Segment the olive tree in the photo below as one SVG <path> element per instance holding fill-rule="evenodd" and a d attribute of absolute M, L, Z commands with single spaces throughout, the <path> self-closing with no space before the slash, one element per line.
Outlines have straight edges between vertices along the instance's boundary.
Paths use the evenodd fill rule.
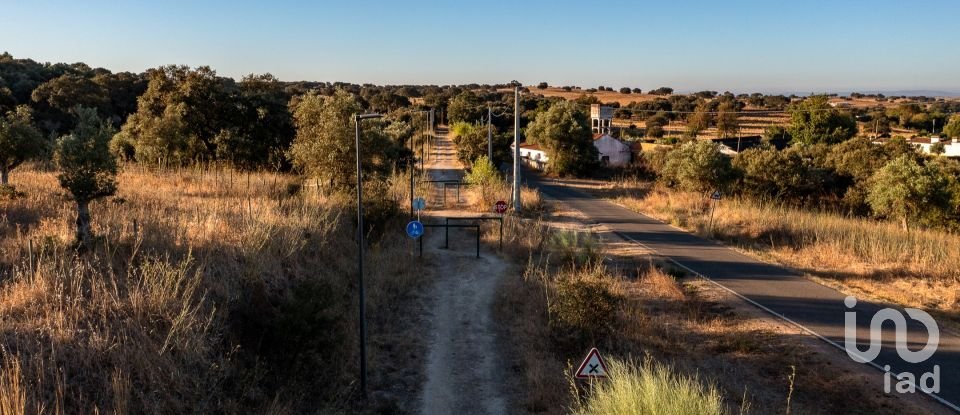
<path fill-rule="evenodd" d="M 296 128 L 296 135 L 288 154 L 293 166 L 303 173 L 316 178 L 326 187 L 340 190 L 352 187 L 355 179 L 355 127 L 352 116 L 360 112 L 361 108 L 355 96 L 345 90 L 339 89 L 332 96 L 326 97 L 312 92 L 303 96 L 294 110 L 294 121 Z M 374 174 L 376 179 L 384 177 L 405 154 L 409 158 L 409 152 L 404 152 L 402 144 L 393 142 L 387 135 L 378 129 L 374 128 L 365 130 L 361 136 L 361 162 L 364 174 Z"/>
<path fill-rule="evenodd" d="M 858 131 L 855 119 L 849 113 L 842 113 L 829 105 L 828 97 L 824 95 L 818 95 L 809 97 L 795 106 L 791 110 L 791 122 L 789 131 L 793 141 L 806 144 L 814 144 L 818 143 L 833 144 L 842 142 L 854 136 Z"/>
<path fill-rule="evenodd" d="M 95 109 L 77 107 L 75 111 L 78 121 L 76 128 L 68 135 L 62 137 L 58 140 L 55 155 L 55 161 L 60 171 L 58 177 L 60 185 L 72 195 L 77 207 L 76 228 L 76 241 L 79 247 L 87 247 L 91 240 L 91 222 L 89 210 L 89 203 L 94 200 L 114 194 L 117 187 L 116 177 L 118 166 L 113 154 L 109 150 L 109 144 L 114 131 L 108 122 L 100 119 Z"/>
<path fill-rule="evenodd" d="M 947 137 L 956 139 L 960 137 L 960 115 L 954 115 L 949 122 L 944 128 L 943 132 Z"/>
<path fill-rule="evenodd" d="M 948 179 L 937 167 L 922 165 L 908 155 L 903 155 L 886 164 L 873 175 L 867 201 L 877 216 L 899 219 L 905 231 L 911 222 L 924 223 L 926 218 L 938 215 L 950 201 Z"/>
<path fill-rule="evenodd" d="M 722 137 L 727 137 L 737 132 L 739 128 L 739 124 L 736 106 L 732 103 L 728 102 L 724 102 L 719 106 L 716 120 L 717 132 Z"/>
<path fill-rule="evenodd" d="M 587 115 L 574 102 L 562 101 L 553 105 L 546 111 L 539 114 L 529 125 L 526 132 L 530 141 L 538 144 L 546 151 L 551 172 L 560 175 L 580 175 L 588 173 L 599 164 L 599 156 L 597 148 L 593 145 L 591 129 Z"/>
<path fill-rule="evenodd" d="M 685 190 L 703 192 L 724 188 L 733 176 L 730 159 L 720 152 L 720 148 L 718 144 L 705 140 L 690 141 L 669 152 L 661 172 L 661 179 L 671 186 L 675 186 Z"/>
<path fill-rule="evenodd" d="M 25 161 L 42 155 L 47 148 L 46 143 L 41 133 L 31 122 L 31 112 L 27 106 L 19 106 L 16 110 L 8 113 L 4 117 L 0 117 L 0 185 L 8 185 L 9 173 Z"/>

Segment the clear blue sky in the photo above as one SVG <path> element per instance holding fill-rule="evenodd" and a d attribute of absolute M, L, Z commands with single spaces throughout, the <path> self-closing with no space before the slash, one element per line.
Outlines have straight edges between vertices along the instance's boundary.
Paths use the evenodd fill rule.
<path fill-rule="evenodd" d="M 960 92 L 960 24 L 960 1 L 676 1 L 432 1 L 316 1 L 203 1 L 101 1 L 0 0 L 0 50 L 41 61 L 80 61 L 114 70 L 138 71 L 165 64 L 210 65 L 222 75 L 238 77 L 248 73 L 270 72 L 282 79 L 384 83 L 499 83 L 516 79 L 527 84 L 546 81 L 554 85 L 657 87 L 670 86 L 682 91 L 707 89 L 740 92 L 787 92 L 933 90 Z"/>

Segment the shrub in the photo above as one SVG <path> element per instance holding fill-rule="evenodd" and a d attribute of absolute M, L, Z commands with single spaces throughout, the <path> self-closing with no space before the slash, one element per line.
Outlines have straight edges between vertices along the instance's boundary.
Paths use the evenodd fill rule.
<path fill-rule="evenodd" d="M 502 186 L 504 181 L 491 161 L 485 156 L 481 156 L 474 162 L 470 171 L 465 177 L 465 181 L 469 184 L 479 189 L 481 201 L 492 201 L 491 190 Z"/>
<path fill-rule="evenodd" d="M 562 348 L 578 349 L 609 333 L 615 321 L 622 297 L 614 292 L 612 280 L 606 274 L 600 264 L 587 268 L 569 270 L 561 275 L 556 282 L 549 306 L 550 324 L 554 335 Z"/>
<path fill-rule="evenodd" d="M 649 358 L 641 362 L 608 358 L 605 362 L 607 367 L 608 379 L 590 384 L 589 397 L 582 401 L 578 394 L 575 398 L 577 403 L 571 412 L 578 415 L 609 414 L 636 414 L 640 415 L 669 414 L 684 414 L 717 415 L 729 413 L 718 389 L 712 385 L 704 385 L 697 377 L 678 374 L 668 366 L 656 362 Z"/>

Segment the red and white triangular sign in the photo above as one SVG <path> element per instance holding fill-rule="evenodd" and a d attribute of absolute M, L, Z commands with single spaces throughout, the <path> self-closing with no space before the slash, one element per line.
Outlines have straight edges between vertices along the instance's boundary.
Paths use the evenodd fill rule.
<path fill-rule="evenodd" d="M 604 362 L 596 348 L 592 348 L 576 372 L 575 377 L 580 379 L 595 378 L 607 378 L 607 370 Z"/>

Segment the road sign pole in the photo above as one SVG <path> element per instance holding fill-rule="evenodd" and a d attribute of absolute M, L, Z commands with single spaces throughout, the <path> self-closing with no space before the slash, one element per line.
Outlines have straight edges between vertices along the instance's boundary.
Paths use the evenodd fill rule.
<path fill-rule="evenodd" d="M 412 219 L 414 215 L 413 200 L 414 202 L 414 168 L 412 164 L 408 166 L 410 173 L 410 215 Z"/>
<path fill-rule="evenodd" d="M 712 226 L 714 215 L 716 205 L 717 201 L 712 199 L 711 200 L 712 202 L 711 207 L 711 211 L 708 229 L 708 234 L 712 236 Z"/>

